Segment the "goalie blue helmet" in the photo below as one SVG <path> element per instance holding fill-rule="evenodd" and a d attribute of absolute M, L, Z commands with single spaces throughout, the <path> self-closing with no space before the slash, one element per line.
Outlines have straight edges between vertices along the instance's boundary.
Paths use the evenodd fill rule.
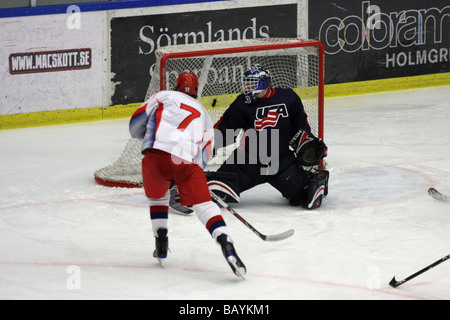
<path fill-rule="evenodd" d="M 264 67 L 260 65 L 251 65 L 244 73 L 244 90 L 245 102 L 249 104 L 255 101 L 258 97 L 259 93 L 271 87 L 271 78 L 269 70 Z"/>

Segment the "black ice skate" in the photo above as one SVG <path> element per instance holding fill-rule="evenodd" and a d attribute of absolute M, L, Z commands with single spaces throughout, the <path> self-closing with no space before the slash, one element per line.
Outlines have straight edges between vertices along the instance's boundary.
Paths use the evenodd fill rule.
<path fill-rule="evenodd" d="M 168 230 L 164 228 L 161 228 L 157 230 L 158 237 L 155 237 L 155 244 L 156 248 L 153 253 L 153 257 L 157 258 L 161 266 L 163 266 L 163 265 L 162 261 L 167 257 L 168 245 L 168 238 L 167 234 Z"/>
<path fill-rule="evenodd" d="M 228 241 L 227 236 L 226 234 L 221 234 L 221 235 L 217 237 L 217 241 L 221 246 L 223 254 L 228 263 L 233 271 L 238 277 L 242 277 L 243 279 L 246 272 L 246 267 L 238 256 L 234 247 L 232 243 Z"/>

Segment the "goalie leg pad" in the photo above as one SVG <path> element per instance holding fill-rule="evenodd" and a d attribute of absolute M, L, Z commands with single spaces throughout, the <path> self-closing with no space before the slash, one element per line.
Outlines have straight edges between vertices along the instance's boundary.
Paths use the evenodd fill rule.
<path fill-rule="evenodd" d="M 313 209 L 318 208 L 321 206 L 322 200 L 324 196 L 324 192 L 325 188 L 324 184 L 315 179 L 313 179 L 310 184 L 309 187 L 308 193 L 307 208 L 309 209 Z"/>
<path fill-rule="evenodd" d="M 325 170 L 314 170 L 312 171 L 311 172 L 311 182 L 313 178 L 314 179 L 321 181 L 323 181 L 325 189 L 324 190 L 324 195 L 325 197 L 328 193 L 328 185 L 329 175 L 329 171 Z"/>
<path fill-rule="evenodd" d="M 208 171 L 210 172 L 205 172 L 209 189 L 211 191 L 212 191 L 224 201 L 228 203 L 237 203 L 240 201 L 239 178 L 238 173 L 230 172 L 212 172 Z"/>
<path fill-rule="evenodd" d="M 287 169 L 281 172 L 271 179 L 269 183 L 283 195 L 286 199 L 299 198 L 305 200 L 307 196 L 307 189 L 310 179 L 306 171 L 305 171 L 295 163 L 293 162 Z"/>
<path fill-rule="evenodd" d="M 313 209 L 321 207 L 322 200 L 328 193 L 328 184 L 329 172 L 325 170 L 319 170 L 310 181 L 308 188 L 308 192 L 307 207 L 309 209 Z"/>
<path fill-rule="evenodd" d="M 305 195 L 300 195 L 290 199 L 289 204 L 293 206 L 301 206 L 308 209 L 313 209 L 318 208 L 321 206 L 323 198 L 328 194 L 328 186 L 329 172 L 325 170 L 318 170 L 313 173 L 308 185 L 305 189 L 307 193 L 305 199 Z"/>

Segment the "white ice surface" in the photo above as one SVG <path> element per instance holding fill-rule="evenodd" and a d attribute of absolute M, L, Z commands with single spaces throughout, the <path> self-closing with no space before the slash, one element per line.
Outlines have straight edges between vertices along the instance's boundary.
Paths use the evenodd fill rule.
<path fill-rule="evenodd" d="M 450 203 L 441 203 L 427 195 L 427 188 L 434 187 L 450 195 L 450 86 L 330 99 L 325 100 L 325 140 L 329 148 L 327 162 L 330 173 L 329 192 L 321 208 L 313 211 L 290 207 L 277 191 L 266 185 L 241 193 L 241 203 L 232 207 L 262 233 L 272 234 L 295 228 L 295 234 L 289 239 L 278 242 L 264 242 L 226 210 L 223 215 L 232 233 L 236 248 L 249 271 L 244 281 L 233 275 L 220 250 L 195 216 L 169 215 L 170 252 L 163 269 L 152 256 L 154 244 L 146 199 L 142 189 L 109 188 L 95 184 L 93 177 L 94 171 L 116 160 L 128 140 L 128 119 L 0 131 L 0 299 L 177 299 L 212 300 L 233 299 L 252 300 L 333 299 L 394 300 L 450 299 L 450 262 L 445 262 L 395 289 L 388 284 L 392 277 L 403 279 L 450 253 Z"/>

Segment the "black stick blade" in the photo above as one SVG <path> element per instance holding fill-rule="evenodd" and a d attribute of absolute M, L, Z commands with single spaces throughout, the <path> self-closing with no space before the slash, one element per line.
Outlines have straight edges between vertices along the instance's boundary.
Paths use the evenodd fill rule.
<path fill-rule="evenodd" d="M 402 285 L 402 281 L 398 281 L 394 278 L 396 277 L 394 276 L 389 283 L 389 285 L 395 288 L 399 286 L 401 283 Z"/>
<path fill-rule="evenodd" d="M 443 194 L 437 190 L 433 188 L 429 188 L 428 190 L 428 194 L 435 199 L 442 202 L 449 202 L 450 200 L 450 198 L 447 196 Z"/>
<path fill-rule="evenodd" d="M 402 280 L 398 281 L 395 279 L 395 275 L 394 277 L 390 282 L 389 284 L 393 287 L 397 287 L 402 284 L 410 280 L 427 271 L 433 268 L 443 262 L 449 259 L 450 259 L 450 254 L 436 261 L 428 266 L 409 276 Z"/>

